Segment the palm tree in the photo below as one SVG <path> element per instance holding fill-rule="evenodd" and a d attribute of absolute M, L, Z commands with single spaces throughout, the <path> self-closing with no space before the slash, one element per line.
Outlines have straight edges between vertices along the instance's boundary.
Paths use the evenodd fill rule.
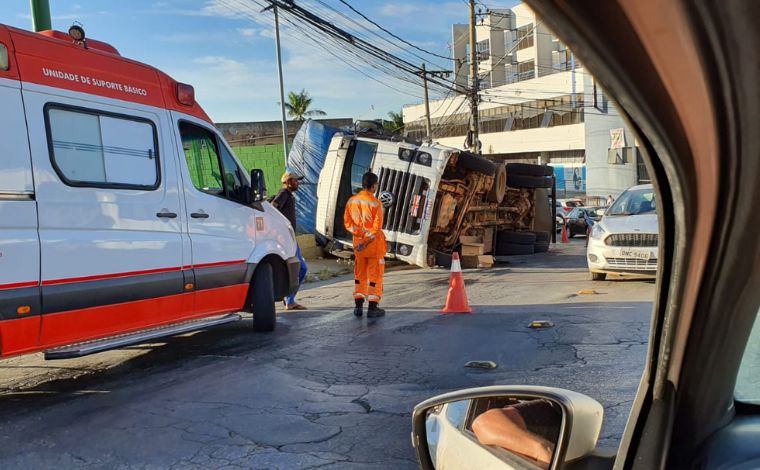
<path fill-rule="evenodd" d="M 403 114 L 400 112 L 397 113 L 393 111 L 388 112 L 389 121 L 384 121 L 383 124 L 386 130 L 390 131 L 394 133 L 401 133 L 403 130 L 405 125 L 403 119 Z"/>
<path fill-rule="evenodd" d="M 298 121 L 303 121 L 305 118 L 315 116 L 325 116 L 327 113 L 321 110 L 308 110 L 313 100 L 303 88 L 300 93 L 289 92 L 287 101 L 284 105 L 288 112 L 288 116 Z"/>

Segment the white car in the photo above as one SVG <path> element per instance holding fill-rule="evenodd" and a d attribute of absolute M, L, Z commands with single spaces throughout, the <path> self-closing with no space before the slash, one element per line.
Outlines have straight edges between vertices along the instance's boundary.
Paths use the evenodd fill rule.
<path fill-rule="evenodd" d="M 658 224 L 655 192 L 651 184 L 631 187 L 619 196 L 617 200 L 607 209 L 601 221 L 593 226 L 587 249 L 587 262 L 593 280 L 604 280 L 608 273 L 623 274 L 648 275 L 655 276 L 657 268 L 658 238 Z"/>

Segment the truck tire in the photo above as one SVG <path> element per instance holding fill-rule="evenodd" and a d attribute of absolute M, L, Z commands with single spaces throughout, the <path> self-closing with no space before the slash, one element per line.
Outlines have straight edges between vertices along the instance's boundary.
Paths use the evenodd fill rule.
<path fill-rule="evenodd" d="M 534 233 L 536 237 L 536 243 L 546 242 L 547 244 L 550 240 L 550 233 L 545 231 L 534 231 L 530 233 Z"/>
<path fill-rule="evenodd" d="M 523 255 L 534 254 L 534 245 L 506 243 L 501 243 L 497 245 L 496 256 Z"/>
<path fill-rule="evenodd" d="M 497 164 L 493 185 L 486 197 L 488 201 L 500 204 L 504 199 L 506 192 L 506 181 L 507 177 L 506 168 L 503 164 Z"/>
<path fill-rule="evenodd" d="M 512 174 L 507 171 L 507 186 L 513 188 L 552 188 L 552 178 L 545 176 L 529 176 L 517 174 Z"/>
<path fill-rule="evenodd" d="M 606 278 L 607 274 L 605 273 L 595 272 L 591 272 L 591 276 L 592 280 L 597 281 L 604 281 Z"/>
<path fill-rule="evenodd" d="M 461 153 L 457 159 L 456 167 L 459 169 L 474 171 L 481 173 L 487 176 L 493 176 L 496 172 L 496 164 L 484 158 L 471 154 L 467 154 Z"/>
<path fill-rule="evenodd" d="M 536 240 L 536 236 L 534 232 L 522 232 L 502 231 L 497 232 L 497 244 L 512 244 L 531 245 L 535 244 Z"/>
<path fill-rule="evenodd" d="M 274 293 L 274 284 L 272 266 L 267 263 L 262 263 L 256 269 L 253 276 L 252 285 L 251 305 L 253 313 L 253 327 L 255 332 L 270 332 L 275 330 L 276 324 L 276 315 Z"/>
<path fill-rule="evenodd" d="M 522 163 L 510 163 L 506 165 L 507 172 L 511 174 L 531 176 L 552 176 L 553 172 L 553 168 L 549 166 L 538 165 Z"/>
<path fill-rule="evenodd" d="M 549 242 L 547 241 L 539 241 L 541 242 L 536 242 L 534 245 L 534 251 L 535 253 L 539 253 L 548 252 L 549 248 Z"/>
<path fill-rule="evenodd" d="M 534 205 L 535 209 L 534 214 L 534 220 L 532 228 L 535 232 L 551 232 L 554 225 L 554 212 L 551 206 L 551 200 L 549 196 L 550 190 L 543 188 L 539 188 L 534 191 Z"/>

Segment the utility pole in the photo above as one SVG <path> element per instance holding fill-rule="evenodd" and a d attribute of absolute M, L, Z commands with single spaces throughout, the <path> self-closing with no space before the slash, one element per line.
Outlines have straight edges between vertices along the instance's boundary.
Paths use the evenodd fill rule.
<path fill-rule="evenodd" d="M 432 134 L 431 115 L 430 111 L 428 87 L 428 81 L 427 79 L 428 75 L 435 77 L 448 77 L 451 72 L 443 70 L 439 71 L 428 71 L 424 62 L 419 73 L 423 81 L 425 109 L 426 123 L 426 134 L 428 138 L 432 139 L 433 135 Z"/>
<path fill-rule="evenodd" d="M 479 128 L 478 99 L 479 85 L 477 56 L 476 45 L 476 31 L 475 0 L 469 0 L 469 31 L 470 53 L 470 89 L 471 111 L 471 130 L 470 128 L 471 139 L 470 148 L 476 153 L 480 153 Z"/>
<path fill-rule="evenodd" d="M 33 30 L 36 32 L 52 29 L 49 1 L 47 0 L 30 0 L 31 14 L 32 18 Z"/>
<path fill-rule="evenodd" d="M 279 27 L 278 7 L 276 3 L 271 2 L 270 5 L 261 10 L 262 13 L 272 8 L 274 15 L 275 33 L 276 56 L 277 60 L 280 98 L 281 115 L 284 153 L 285 166 L 287 167 L 287 159 L 289 151 L 288 146 L 288 136 L 286 115 L 285 110 L 284 91 L 282 67 Z"/>

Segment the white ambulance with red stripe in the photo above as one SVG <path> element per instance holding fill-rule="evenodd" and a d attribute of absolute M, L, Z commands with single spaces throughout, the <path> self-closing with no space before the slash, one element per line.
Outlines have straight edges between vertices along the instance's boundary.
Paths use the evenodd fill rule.
<path fill-rule="evenodd" d="M 254 169 L 249 176 L 195 99 L 193 89 L 150 66 L 123 58 L 111 45 L 92 40 L 74 40 L 70 35 L 55 31 L 35 33 L 0 25 L 0 282 L 0 357 L 45 350 L 48 358 L 72 357 L 240 319 L 230 312 L 253 311 L 254 330 L 269 331 L 275 328 L 275 302 L 296 289 L 299 264 L 294 233 L 286 219 L 265 201 L 262 172 Z"/>

